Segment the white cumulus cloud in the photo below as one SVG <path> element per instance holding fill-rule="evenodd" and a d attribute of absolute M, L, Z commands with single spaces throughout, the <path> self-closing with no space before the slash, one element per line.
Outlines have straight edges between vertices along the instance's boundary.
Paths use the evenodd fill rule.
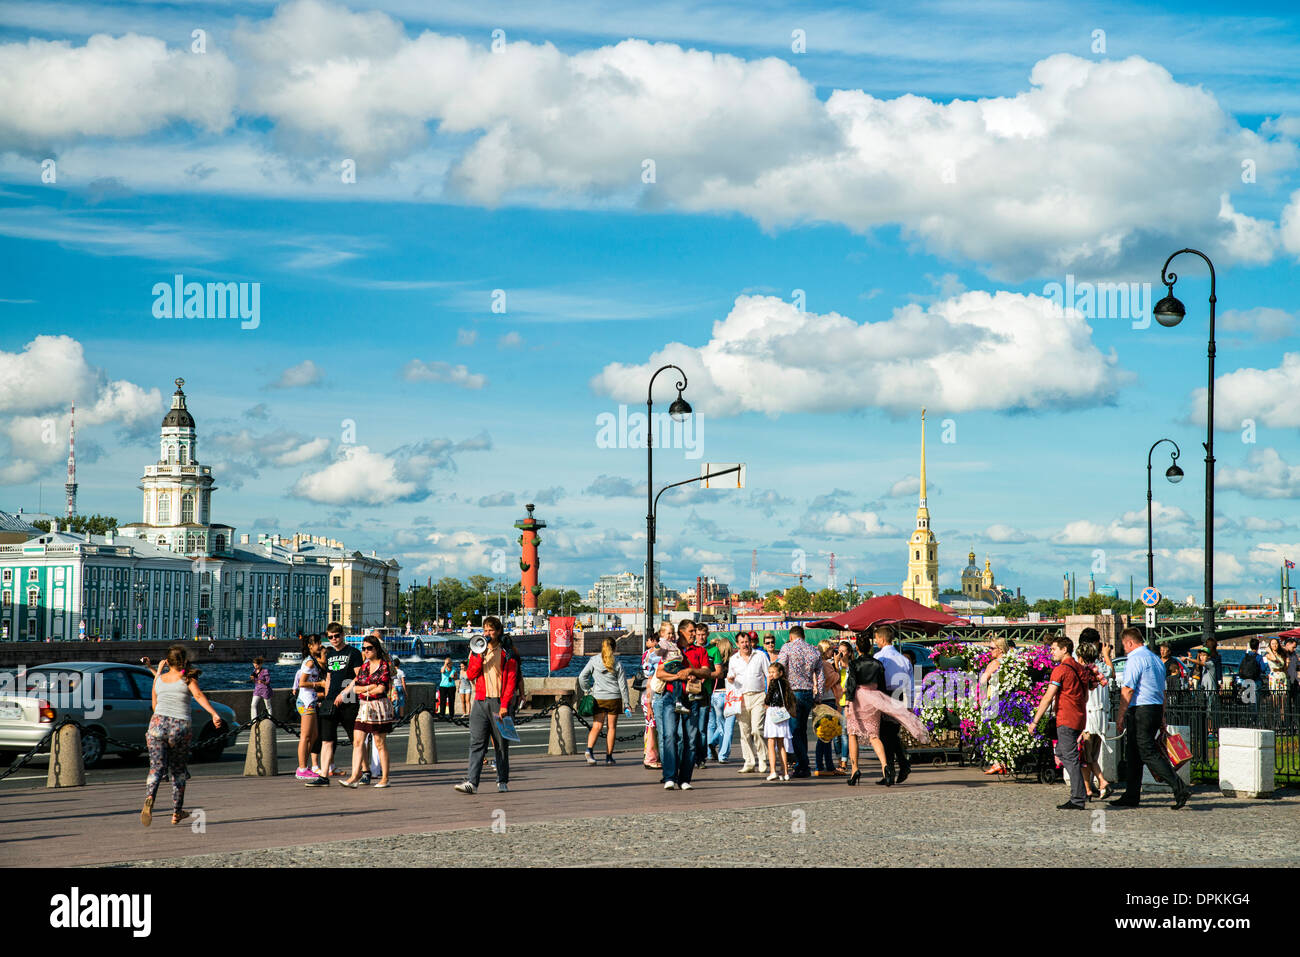
<path fill-rule="evenodd" d="M 690 400 L 697 409 L 718 416 L 753 411 L 765 413 L 835 411 L 877 406 L 902 415 L 925 405 L 951 412 L 1088 406 L 1107 403 L 1132 375 L 1119 368 L 1114 354 L 1103 354 L 1093 343 L 1088 321 L 1069 310 L 1053 310 L 1050 299 L 1001 291 L 993 294 L 975 291 L 929 305 L 901 306 L 886 320 L 859 322 L 837 313 L 814 314 L 772 296 L 739 296 L 727 318 L 714 323 L 710 340 L 701 347 L 672 342 L 640 365 L 611 364 L 591 380 L 594 390 L 630 403 L 637 399 L 636 383 L 646 381 L 655 368 L 671 361 L 688 373 Z M 1042 375 L 1044 369 L 1062 370 L 1060 375 Z"/>

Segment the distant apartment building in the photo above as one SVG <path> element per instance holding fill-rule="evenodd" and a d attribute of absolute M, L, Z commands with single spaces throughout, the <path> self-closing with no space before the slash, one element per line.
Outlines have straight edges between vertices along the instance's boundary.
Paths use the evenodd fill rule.
<path fill-rule="evenodd" d="M 644 576 L 627 571 L 599 577 L 587 593 L 587 603 L 596 608 L 598 612 L 618 613 L 628 609 L 639 609 L 643 611 L 645 606 L 645 585 Z M 654 570 L 655 578 L 655 590 L 658 602 L 662 603 L 667 601 L 666 591 L 659 578 L 660 572 L 659 565 L 656 561 Z"/>
<path fill-rule="evenodd" d="M 357 550 L 349 551 L 342 541 L 297 532 L 293 537 L 269 536 L 271 540 L 291 554 L 329 561 L 330 568 L 328 608 L 329 620 L 337 621 L 354 633 L 369 628 L 398 626 L 399 565 L 395 559 L 382 559 L 372 550 L 368 556 Z"/>

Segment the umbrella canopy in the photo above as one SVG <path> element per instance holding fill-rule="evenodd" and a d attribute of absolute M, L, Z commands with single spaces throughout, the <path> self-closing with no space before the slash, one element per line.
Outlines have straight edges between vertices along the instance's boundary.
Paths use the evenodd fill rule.
<path fill-rule="evenodd" d="M 932 634 L 947 626 L 970 625 L 969 620 L 939 611 L 900 595 L 885 595 L 871 598 L 850 610 L 835 616 L 811 623 L 810 627 L 829 628 L 856 631 L 866 631 L 878 624 L 891 624 L 920 628 Z"/>
<path fill-rule="evenodd" d="M 1300 628 L 1295 628 L 1290 630 L 1279 633 L 1275 636 L 1281 639 L 1294 638 L 1300 639 Z"/>

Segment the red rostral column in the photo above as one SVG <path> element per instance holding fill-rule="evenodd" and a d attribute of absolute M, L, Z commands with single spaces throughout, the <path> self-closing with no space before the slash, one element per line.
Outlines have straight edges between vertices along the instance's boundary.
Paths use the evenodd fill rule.
<path fill-rule="evenodd" d="M 527 516 L 515 522 L 513 526 L 521 530 L 519 541 L 522 548 L 520 564 L 521 572 L 521 599 L 526 612 L 536 612 L 540 587 L 539 583 L 538 548 L 541 540 L 537 533 L 539 529 L 546 527 L 546 523 L 533 517 L 534 504 L 526 504 Z"/>

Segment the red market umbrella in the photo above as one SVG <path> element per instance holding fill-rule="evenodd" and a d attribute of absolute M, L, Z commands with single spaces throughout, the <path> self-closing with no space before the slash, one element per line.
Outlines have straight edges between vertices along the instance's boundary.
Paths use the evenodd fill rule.
<path fill-rule="evenodd" d="M 1295 628 L 1290 630 L 1279 633 L 1275 636 L 1281 639 L 1294 638 L 1300 639 L 1300 628 Z"/>
<path fill-rule="evenodd" d="M 933 609 L 900 595 L 885 595 L 871 598 L 850 610 L 835 616 L 811 623 L 810 627 L 857 631 L 865 631 L 878 624 L 891 624 L 923 629 L 928 633 L 933 634 L 948 626 L 969 625 L 969 620 Z"/>

